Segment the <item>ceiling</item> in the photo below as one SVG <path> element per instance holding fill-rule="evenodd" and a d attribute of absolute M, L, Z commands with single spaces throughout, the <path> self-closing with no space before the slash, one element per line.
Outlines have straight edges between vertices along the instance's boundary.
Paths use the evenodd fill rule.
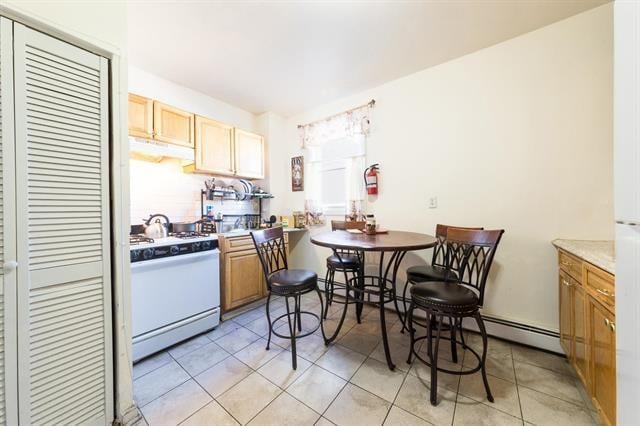
<path fill-rule="evenodd" d="M 272 111 L 286 116 L 430 67 L 533 30 L 607 2 L 607 0 L 503 0 L 413 1 L 274 1 L 252 2 L 188 1 L 129 1 L 129 62 L 161 77 L 254 113 Z"/>

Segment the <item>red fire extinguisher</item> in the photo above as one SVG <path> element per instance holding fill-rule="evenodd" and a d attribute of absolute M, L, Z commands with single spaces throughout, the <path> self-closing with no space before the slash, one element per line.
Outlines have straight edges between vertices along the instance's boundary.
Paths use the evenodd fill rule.
<path fill-rule="evenodd" d="M 372 195 L 378 195 L 378 178 L 379 164 L 377 163 L 372 165 L 365 169 L 364 173 L 364 177 L 367 194 Z"/>

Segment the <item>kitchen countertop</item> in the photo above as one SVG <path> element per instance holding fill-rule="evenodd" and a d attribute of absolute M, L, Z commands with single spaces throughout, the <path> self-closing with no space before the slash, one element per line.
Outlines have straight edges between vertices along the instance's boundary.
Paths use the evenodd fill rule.
<path fill-rule="evenodd" d="M 551 242 L 554 246 L 582 259 L 587 262 L 608 272 L 615 275 L 615 250 L 614 241 L 605 241 L 556 239 Z"/>
<path fill-rule="evenodd" d="M 250 234 L 251 230 L 241 230 L 243 231 L 239 231 L 222 233 L 216 234 L 227 238 L 231 237 L 246 236 Z M 286 227 L 288 228 L 283 228 L 283 231 L 287 233 L 294 232 L 303 232 L 307 230 L 306 228 L 294 228 Z"/>

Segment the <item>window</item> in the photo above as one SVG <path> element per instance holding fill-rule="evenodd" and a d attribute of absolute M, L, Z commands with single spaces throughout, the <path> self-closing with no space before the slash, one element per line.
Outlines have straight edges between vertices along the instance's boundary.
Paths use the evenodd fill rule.
<path fill-rule="evenodd" d="M 362 174 L 364 167 L 364 138 L 356 136 L 327 142 L 317 147 L 309 148 L 307 152 L 308 163 L 307 167 L 309 180 L 308 186 L 310 194 L 307 198 L 315 200 L 324 215 L 331 216 L 344 216 L 352 200 L 360 201 L 362 197 Z"/>

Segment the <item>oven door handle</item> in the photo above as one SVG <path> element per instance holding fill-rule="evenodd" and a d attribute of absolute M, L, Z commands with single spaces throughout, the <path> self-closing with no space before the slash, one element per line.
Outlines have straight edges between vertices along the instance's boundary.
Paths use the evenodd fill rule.
<path fill-rule="evenodd" d="M 186 255 L 168 256 L 166 257 L 131 263 L 131 269 L 134 270 L 152 266 L 156 267 L 159 266 L 164 266 L 173 263 L 184 261 L 192 262 L 205 257 L 211 257 L 217 260 L 219 257 L 219 249 L 215 249 L 193 253 Z"/>

